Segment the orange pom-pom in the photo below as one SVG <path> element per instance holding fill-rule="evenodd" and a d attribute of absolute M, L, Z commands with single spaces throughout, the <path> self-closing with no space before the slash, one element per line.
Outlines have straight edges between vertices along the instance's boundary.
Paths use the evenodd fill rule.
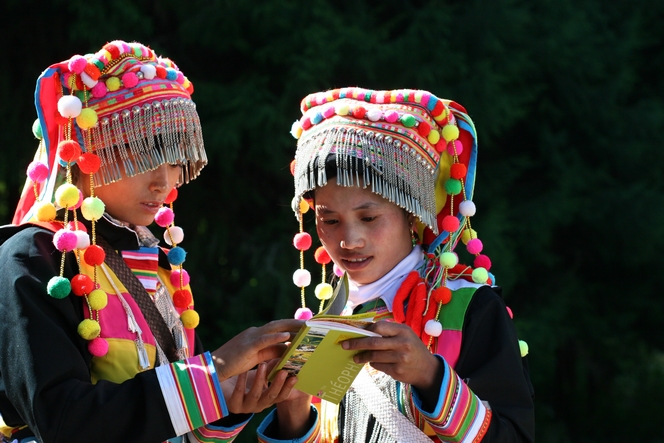
<path fill-rule="evenodd" d="M 100 246 L 96 245 L 91 245 L 84 251 L 84 259 L 87 264 L 93 266 L 100 265 L 104 262 L 105 258 L 105 252 Z"/>
<path fill-rule="evenodd" d="M 450 289 L 446 287 L 438 287 L 432 291 L 432 295 L 435 300 L 440 303 L 445 304 L 449 303 L 452 297 L 452 293 Z"/>
<path fill-rule="evenodd" d="M 328 264 L 331 262 L 331 258 L 327 250 L 322 246 L 318 247 L 320 248 L 317 248 L 314 254 L 315 261 L 319 264 Z"/>
<path fill-rule="evenodd" d="M 173 300 L 174 306 L 181 309 L 185 309 L 189 307 L 192 303 L 193 299 L 191 292 L 185 289 L 181 289 L 174 292 L 173 296 Z"/>
<path fill-rule="evenodd" d="M 78 158 L 81 154 L 81 149 L 79 143 L 73 140 L 62 140 L 58 145 L 57 151 L 60 158 L 64 161 L 69 163 L 73 161 Z"/>
<path fill-rule="evenodd" d="M 81 171 L 85 174 L 93 174 L 97 172 L 101 165 L 101 161 L 99 157 L 95 154 L 88 152 L 81 154 L 77 162 Z"/>
<path fill-rule="evenodd" d="M 296 161 L 293 159 L 290 164 L 290 171 L 291 175 L 294 175 L 296 165 Z"/>
<path fill-rule="evenodd" d="M 455 179 L 461 179 L 465 177 L 467 172 L 467 169 L 465 165 L 461 163 L 453 163 L 455 164 L 451 165 L 450 172 L 450 176 Z"/>
<path fill-rule="evenodd" d="M 89 61 L 84 69 L 84 71 L 88 76 L 94 80 L 98 80 L 101 74 L 100 70 L 99 69 L 96 65 Z"/>

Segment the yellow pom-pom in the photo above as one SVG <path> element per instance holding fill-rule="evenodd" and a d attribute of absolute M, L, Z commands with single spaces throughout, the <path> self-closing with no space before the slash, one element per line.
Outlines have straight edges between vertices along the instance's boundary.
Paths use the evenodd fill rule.
<path fill-rule="evenodd" d="M 438 130 L 432 129 L 429 133 L 427 137 L 428 140 L 430 144 L 435 145 L 440 139 L 440 134 Z"/>
<path fill-rule="evenodd" d="M 38 202 L 35 207 L 36 209 L 35 214 L 38 221 L 46 222 L 54 220 L 56 216 L 56 211 L 55 207 L 52 203 L 48 202 Z"/>
<path fill-rule="evenodd" d="M 105 205 L 99 198 L 95 197 L 88 197 L 83 200 L 81 207 L 81 211 L 83 215 L 86 220 L 94 221 L 98 220 L 102 217 L 105 210 Z"/>
<path fill-rule="evenodd" d="M 97 289 L 90 292 L 88 296 L 88 302 L 91 309 L 99 311 L 103 309 L 107 306 L 108 298 L 105 291 Z"/>
<path fill-rule="evenodd" d="M 440 255 L 440 264 L 445 268 L 451 268 L 457 265 L 458 263 L 458 257 L 455 253 L 451 252 L 445 252 Z"/>
<path fill-rule="evenodd" d="M 321 283 L 316 286 L 315 291 L 315 296 L 320 300 L 328 300 L 332 297 L 333 293 L 333 289 L 331 285 L 327 283 Z"/>
<path fill-rule="evenodd" d="M 444 139 L 448 142 L 458 139 L 459 135 L 459 130 L 457 126 L 452 124 L 447 124 L 449 125 L 445 125 L 442 129 L 442 135 Z"/>
<path fill-rule="evenodd" d="M 79 199 L 79 192 L 77 187 L 69 183 L 65 183 L 57 188 L 55 195 L 55 200 L 60 207 L 64 208 L 73 207 L 78 203 Z"/>
<path fill-rule="evenodd" d="M 445 108 L 444 108 L 440 115 L 434 117 L 434 120 L 438 122 L 440 122 L 446 119 L 448 115 L 448 110 Z"/>
<path fill-rule="evenodd" d="M 299 204 L 300 213 L 303 214 L 307 212 L 310 208 L 310 207 L 307 201 L 303 199 L 302 198 Z"/>
<path fill-rule="evenodd" d="M 523 340 L 519 340 L 519 344 L 520 352 L 521 356 L 524 357 L 529 354 L 529 348 L 528 344 L 524 341 Z"/>
<path fill-rule="evenodd" d="M 423 95 L 423 91 L 416 91 L 414 95 L 414 99 L 416 103 L 421 103 L 421 100 Z"/>
<path fill-rule="evenodd" d="M 115 77 L 111 77 L 106 80 L 106 86 L 109 91 L 114 92 L 112 91 L 117 91 L 121 86 L 121 82 L 119 78 Z"/>
<path fill-rule="evenodd" d="M 99 336 L 101 329 L 100 325 L 97 321 L 90 319 L 86 319 L 79 323 L 77 330 L 79 335 L 83 338 L 87 340 L 91 340 Z"/>
<path fill-rule="evenodd" d="M 483 284 L 487 282 L 488 278 L 488 272 L 485 268 L 481 267 L 479 267 L 473 270 L 471 275 L 474 282 L 479 284 Z"/>
<path fill-rule="evenodd" d="M 187 310 L 180 313 L 180 318 L 185 328 L 189 329 L 193 329 L 197 327 L 199 323 L 200 319 L 199 315 L 196 311 L 192 310 Z"/>
<path fill-rule="evenodd" d="M 478 238 L 477 236 L 477 232 L 473 229 L 467 230 L 469 229 L 464 229 L 463 233 L 462 231 L 461 239 L 464 244 L 468 244 L 466 243 L 473 238 Z"/>
<path fill-rule="evenodd" d="M 348 115 L 350 110 L 349 106 L 346 104 L 342 104 L 337 106 L 336 105 L 335 110 L 336 114 L 342 116 Z"/>
<path fill-rule="evenodd" d="M 85 130 L 89 129 L 93 127 L 97 124 L 98 119 L 96 111 L 90 108 L 84 108 L 76 119 L 76 123 L 80 128 Z"/>

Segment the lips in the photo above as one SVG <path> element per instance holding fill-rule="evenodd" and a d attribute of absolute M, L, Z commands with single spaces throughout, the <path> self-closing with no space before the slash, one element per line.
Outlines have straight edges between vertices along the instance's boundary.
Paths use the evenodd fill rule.
<path fill-rule="evenodd" d="M 147 211 L 151 213 L 156 214 L 162 206 L 162 202 L 154 201 L 148 201 L 146 202 L 141 202 L 141 206 Z"/>
<path fill-rule="evenodd" d="M 350 272 L 357 271 L 363 269 L 369 265 L 373 259 L 373 257 L 369 256 L 367 257 L 344 258 L 343 257 L 341 261 L 343 266 L 346 270 Z"/>

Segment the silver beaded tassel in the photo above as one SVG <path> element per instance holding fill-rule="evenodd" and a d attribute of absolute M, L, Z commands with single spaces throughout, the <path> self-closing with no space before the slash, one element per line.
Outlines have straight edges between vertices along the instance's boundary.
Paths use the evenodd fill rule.
<path fill-rule="evenodd" d="M 371 187 L 371 191 L 380 195 L 396 205 L 417 216 L 423 224 L 427 225 L 437 234 L 435 191 L 436 170 L 410 146 L 396 138 L 369 130 L 340 127 L 329 127 L 311 135 L 298 146 L 295 161 L 295 197 L 293 201 L 293 210 L 299 215 L 299 202 L 305 193 L 328 184 L 324 166 L 329 155 L 334 155 L 336 163 L 337 184 L 341 186 L 352 186 Z"/>
<path fill-rule="evenodd" d="M 121 179 L 121 170 L 129 177 L 155 169 L 165 163 L 182 165 L 180 183 L 187 183 L 197 177 L 201 169 L 208 163 L 204 147 L 200 122 L 194 102 L 183 98 L 174 98 L 146 104 L 101 118 L 97 126 L 92 131 L 93 144 L 92 151 L 100 157 L 101 167 L 94 177 L 95 186 L 111 183 Z"/>

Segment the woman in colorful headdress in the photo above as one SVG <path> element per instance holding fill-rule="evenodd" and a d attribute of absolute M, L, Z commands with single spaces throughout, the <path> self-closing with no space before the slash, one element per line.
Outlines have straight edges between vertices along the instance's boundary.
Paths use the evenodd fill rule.
<path fill-rule="evenodd" d="M 141 44 L 112 41 L 97 52 L 52 65 L 39 77 L 35 96 L 38 118 L 32 129 L 40 142 L 12 224 L 0 229 L 0 414 L 3 441 L 96 442 L 231 441 L 244 426 L 251 414 L 287 397 L 295 381 L 284 373 L 267 389 L 266 362 L 280 355 L 292 333 L 302 324 L 296 320 L 279 321 L 243 332 L 213 352 L 206 352 L 194 332 L 198 322 L 185 265 L 184 231 L 174 223 L 173 205 L 178 186 L 196 178 L 207 162 L 198 115 L 191 97 L 193 85 L 170 59 L 158 57 L 153 50 Z M 146 226 L 154 221 L 164 229 L 165 248 Z"/>
<path fill-rule="evenodd" d="M 445 442 L 531 442 L 534 438 L 533 392 L 524 359 L 528 346 L 517 338 L 516 331 L 490 270 L 491 262 L 470 222 L 476 208 L 472 201 L 477 153 L 477 137 L 474 125 L 463 106 L 421 90 L 372 91 L 360 88 L 346 88 L 308 95 L 301 103 L 302 116 L 291 129 L 298 142 L 292 169 L 295 183 L 294 210 L 301 224 L 293 243 L 302 253 L 311 246 L 301 220 L 312 206 L 321 247 L 316 250 L 315 259 L 324 266 L 332 260 L 336 275 L 346 273 L 351 287 L 344 314 L 374 311 L 378 321 L 369 328 L 383 337 L 347 340 L 343 346 L 359 352 L 355 362 L 367 363 L 339 406 L 298 392 L 279 404 L 258 428 L 261 442 L 289 441 L 400 442 L 440 441 Z M 302 261 L 293 279 L 302 292 L 302 306 L 295 315 L 307 319 L 313 314 L 305 305 L 304 289 L 312 280 Z M 465 245 L 473 266 L 461 264 L 457 251 Z M 316 287 L 316 295 L 324 301 L 330 292 L 324 281 Z"/>

